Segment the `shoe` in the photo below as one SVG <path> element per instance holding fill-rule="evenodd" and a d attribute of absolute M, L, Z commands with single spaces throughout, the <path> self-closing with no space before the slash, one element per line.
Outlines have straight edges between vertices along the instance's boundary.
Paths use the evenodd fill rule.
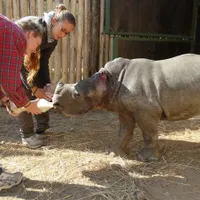
<path fill-rule="evenodd" d="M 21 172 L 12 173 L 2 172 L 0 175 L 0 191 L 4 189 L 9 189 L 14 186 L 19 184 L 22 181 L 23 175 Z"/>
<path fill-rule="evenodd" d="M 22 143 L 29 148 L 36 149 L 34 148 L 38 148 L 44 145 L 42 140 L 40 139 L 35 135 L 32 136 L 27 138 L 22 138 Z"/>
<path fill-rule="evenodd" d="M 45 128 L 44 126 L 42 130 L 36 129 L 35 133 L 38 139 L 44 139 L 48 136 L 45 134 L 45 131 L 49 128 L 51 127 L 48 125 L 45 126 Z"/>
<path fill-rule="evenodd" d="M 42 140 L 48 137 L 47 136 L 43 131 L 43 133 L 37 134 L 38 133 L 35 134 L 37 138 Z"/>

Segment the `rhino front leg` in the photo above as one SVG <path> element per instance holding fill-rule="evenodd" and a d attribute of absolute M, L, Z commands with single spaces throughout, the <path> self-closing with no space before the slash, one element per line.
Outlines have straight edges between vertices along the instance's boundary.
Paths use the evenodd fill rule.
<path fill-rule="evenodd" d="M 120 124 L 119 135 L 118 141 L 116 145 L 116 148 L 115 153 L 122 156 L 129 153 L 129 151 L 127 147 L 129 143 L 133 136 L 133 132 L 135 124 L 135 119 L 132 117 L 127 115 L 119 114 L 119 120 Z"/>
<path fill-rule="evenodd" d="M 137 160 L 142 161 L 150 162 L 151 161 L 157 161 L 160 157 L 158 143 L 158 131 L 157 129 L 159 121 L 159 116 L 151 115 L 153 114 L 148 114 L 147 111 L 143 111 L 145 112 L 139 112 L 136 117 L 136 121 L 138 125 L 141 129 L 143 133 L 143 136 L 145 147 L 138 152 L 136 156 L 137 156 Z"/>

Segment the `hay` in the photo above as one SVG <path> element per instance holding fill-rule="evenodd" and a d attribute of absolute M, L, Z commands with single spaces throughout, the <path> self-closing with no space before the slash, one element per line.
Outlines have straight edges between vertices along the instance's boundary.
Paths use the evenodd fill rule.
<path fill-rule="evenodd" d="M 0 163 L 9 171 L 22 171 L 26 178 L 23 183 L 16 187 L 0 193 L 1 200 L 19 200 L 21 199 L 50 200 L 143 200 L 147 199 L 151 200 L 162 199 L 166 200 L 177 199 L 196 199 L 200 198 L 200 176 L 199 145 L 200 137 L 198 125 L 198 119 L 194 119 L 180 122 L 161 122 L 159 126 L 160 134 L 159 142 L 162 150 L 162 158 L 159 162 L 143 163 L 135 161 L 135 152 L 142 147 L 143 143 L 141 130 L 136 126 L 134 138 L 130 143 L 131 153 L 127 158 L 113 157 L 109 153 L 113 145 L 117 140 L 118 122 L 118 118 L 114 113 L 99 111 L 91 112 L 85 115 L 73 118 L 67 118 L 51 111 L 51 127 L 47 132 L 46 146 L 42 148 L 34 150 L 28 149 L 22 146 L 18 131 L 19 127 L 16 119 L 6 115 L 6 111 L 0 109 L 1 117 L 1 125 L 0 140 L 4 140 L 0 148 Z"/>

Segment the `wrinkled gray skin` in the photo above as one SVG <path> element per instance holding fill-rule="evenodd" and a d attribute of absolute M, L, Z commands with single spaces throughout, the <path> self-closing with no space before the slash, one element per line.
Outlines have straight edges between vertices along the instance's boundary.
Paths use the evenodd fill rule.
<path fill-rule="evenodd" d="M 183 55 L 164 60 L 155 61 L 146 59 L 128 59 L 118 58 L 108 63 L 101 69 L 91 77 L 86 80 L 81 81 L 75 84 L 67 84 L 59 83 L 56 88 L 53 98 L 54 107 L 66 115 L 79 115 L 94 109 L 105 109 L 113 111 L 119 114 L 120 127 L 119 132 L 119 139 L 116 148 L 116 153 L 122 155 L 127 152 L 127 147 L 132 137 L 135 124 L 137 123 L 143 133 L 145 147 L 141 151 L 137 153 L 137 159 L 143 161 L 154 161 L 159 159 L 158 136 L 158 126 L 159 120 L 178 120 L 187 119 L 200 113 L 200 55 L 190 54 Z"/>

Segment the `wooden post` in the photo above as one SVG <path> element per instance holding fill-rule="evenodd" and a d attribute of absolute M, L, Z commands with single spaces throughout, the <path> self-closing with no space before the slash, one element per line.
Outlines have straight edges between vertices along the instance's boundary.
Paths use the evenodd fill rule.
<path fill-rule="evenodd" d="M 54 77 L 53 84 L 55 85 L 61 78 L 61 57 L 62 51 L 61 44 L 61 40 L 59 40 L 57 45 L 56 47 L 55 54 L 55 58 L 54 62 L 55 60 L 54 67 Z"/>
<path fill-rule="evenodd" d="M 58 4 L 62 4 L 62 0 L 55 0 L 55 8 Z M 75 0 L 71 0 L 73 1 Z"/>
<path fill-rule="evenodd" d="M 37 0 L 37 6 L 38 12 L 38 16 L 43 16 L 44 10 L 44 1 L 42 0 Z"/>
<path fill-rule="evenodd" d="M 2 13 L 4 13 L 3 0 L 0 0 L 0 13 L 4 14 Z"/>
<path fill-rule="evenodd" d="M 109 42 L 110 44 L 109 39 L 109 35 L 105 35 L 105 57 L 104 64 L 108 62 L 109 60 Z"/>
<path fill-rule="evenodd" d="M 16 20 L 20 18 L 20 9 L 19 4 L 20 6 L 19 2 L 20 4 L 20 0 L 17 0 L 13 1 L 13 14 L 14 20 Z"/>
<path fill-rule="evenodd" d="M 47 3 L 47 12 L 49 12 L 53 10 L 54 9 L 53 6 L 53 0 L 48 0 Z"/>
<path fill-rule="evenodd" d="M 54 62 L 53 62 L 55 58 L 55 53 L 53 52 L 50 57 L 49 60 L 49 69 L 51 82 L 53 83 L 54 78 L 53 77 L 54 74 L 53 71 L 55 72 L 54 69 Z M 47 12 L 49 12 L 53 10 L 53 0 L 49 0 L 45 3 L 47 3 Z"/>
<path fill-rule="evenodd" d="M 59 39 L 58 44 L 55 50 L 54 68 L 54 85 L 58 83 L 57 82 L 61 79 L 62 75 L 62 70 L 61 72 L 62 68 L 62 41 L 60 40 Z M 61 1 L 59 0 L 55 0 L 56 5 L 57 4 L 61 3 Z"/>
<path fill-rule="evenodd" d="M 90 68 L 91 48 L 91 24 L 91 0 L 85 0 L 85 19 L 84 25 L 85 29 L 84 46 L 84 59 L 83 74 L 83 78 L 88 78 L 88 77 L 90 73 Z"/>
<path fill-rule="evenodd" d="M 66 37 L 62 39 L 62 78 L 63 82 L 68 82 L 68 75 L 69 63 L 68 58 L 69 60 L 68 54 L 69 56 L 69 36 L 66 36 Z M 69 9 L 69 5 L 70 7 L 69 0 L 64 0 L 63 3 L 67 9 L 68 11 Z"/>
<path fill-rule="evenodd" d="M 113 48 L 112 50 L 113 46 L 113 39 L 111 36 L 109 39 L 109 50 L 108 54 L 109 52 L 108 61 L 112 60 L 113 56 Z"/>
<path fill-rule="evenodd" d="M 6 3 L 6 16 L 11 19 L 12 19 L 13 15 L 12 17 L 12 0 L 8 0 L 4 3 Z"/>
<path fill-rule="evenodd" d="M 104 65 L 104 42 L 105 42 L 104 38 L 105 38 L 103 33 L 104 29 L 104 17 L 105 1 L 103 0 L 101 0 L 100 11 L 100 38 L 99 53 L 99 69 L 103 67 Z"/>
<path fill-rule="evenodd" d="M 36 10 L 36 1 L 35 0 L 31 0 L 30 3 L 30 15 L 36 16 L 37 15 Z"/>
<path fill-rule="evenodd" d="M 68 39 L 69 41 L 68 37 L 66 37 L 62 39 L 62 80 L 65 82 L 69 81 L 68 80 L 68 53 L 69 55 L 68 48 Z"/>
<path fill-rule="evenodd" d="M 21 10 L 21 16 L 19 17 L 24 17 L 28 15 L 28 1 L 26 0 L 20 0 Z"/>
<path fill-rule="evenodd" d="M 78 11 L 77 28 L 76 26 L 77 30 L 77 31 L 79 34 L 77 38 L 77 58 L 76 75 L 76 82 L 80 81 L 82 77 L 81 75 L 82 63 L 82 57 L 83 41 L 83 34 L 84 26 L 83 28 L 84 22 L 84 1 L 82 0 L 78 2 L 79 3 L 78 7 L 79 13 Z"/>
<path fill-rule="evenodd" d="M 100 15 L 100 0 L 92 0 L 92 31 L 92 35 L 91 39 L 92 41 L 91 62 L 91 74 L 93 74 L 98 71 L 98 66 L 99 50 L 99 33 Z"/>
<path fill-rule="evenodd" d="M 76 33 L 76 28 L 70 35 L 71 44 L 70 45 L 70 55 L 71 53 L 70 60 L 69 77 L 69 81 L 70 83 L 74 83 L 76 79 L 75 76 L 76 78 L 76 63 L 77 55 L 76 40 L 77 40 Z M 72 14 L 76 17 L 76 1 L 74 0 L 75 1 L 71 1 L 71 10 Z"/>

